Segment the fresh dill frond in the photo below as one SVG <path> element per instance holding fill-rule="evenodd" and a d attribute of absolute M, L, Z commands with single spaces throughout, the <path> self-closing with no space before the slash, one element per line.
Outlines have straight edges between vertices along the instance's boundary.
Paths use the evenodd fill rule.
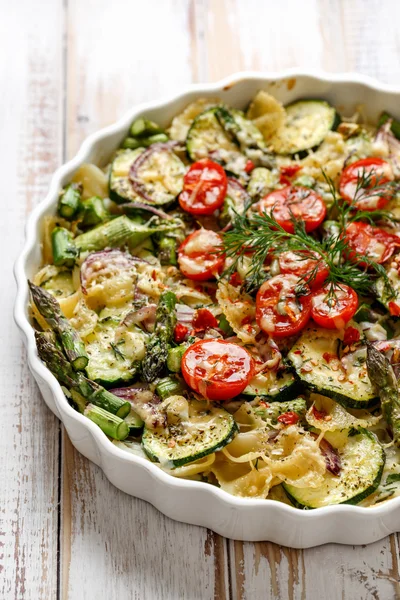
<path fill-rule="evenodd" d="M 234 273 L 245 255 L 251 253 L 251 265 L 246 276 L 246 289 L 250 291 L 258 289 L 269 276 L 265 266 L 266 258 L 272 254 L 277 255 L 286 251 L 293 251 L 305 259 L 310 258 L 316 261 L 311 271 L 301 277 L 300 281 L 309 284 L 314 280 L 321 266 L 326 265 L 330 271 L 326 283 L 333 294 L 336 285 L 344 284 L 352 288 L 361 296 L 370 293 L 374 280 L 371 271 L 383 279 L 386 292 L 389 296 L 394 296 L 394 291 L 383 266 L 373 261 L 367 256 L 358 254 L 351 248 L 343 235 L 331 234 L 320 240 L 306 232 L 304 222 L 292 216 L 294 232 L 289 234 L 274 218 L 271 213 L 237 214 L 230 230 L 223 233 L 224 251 L 230 265 L 221 277 L 228 278 Z M 322 171 L 331 193 L 336 216 L 341 232 L 345 231 L 347 224 L 352 221 L 354 206 L 348 203 L 340 202 L 333 181 Z M 300 284 L 299 295 L 302 293 Z"/>
<path fill-rule="evenodd" d="M 125 356 L 118 347 L 117 345 L 112 342 L 111 341 L 110 345 L 113 351 L 116 358 L 120 360 L 125 360 Z"/>

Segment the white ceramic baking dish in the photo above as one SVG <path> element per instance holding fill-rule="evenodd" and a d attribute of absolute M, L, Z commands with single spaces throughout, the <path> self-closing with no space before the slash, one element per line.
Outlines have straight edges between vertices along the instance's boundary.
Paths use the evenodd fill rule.
<path fill-rule="evenodd" d="M 325 98 L 346 115 L 351 115 L 357 104 L 364 103 L 366 116 L 374 122 L 383 108 L 400 118 L 400 88 L 389 87 L 370 78 L 356 74 L 334 75 L 318 72 L 291 70 L 278 73 L 239 73 L 217 83 L 193 85 L 169 98 L 135 107 L 116 123 L 88 137 L 74 158 L 55 172 L 48 195 L 31 214 L 26 229 L 26 242 L 23 250 L 14 267 L 18 290 L 15 307 L 15 319 L 27 348 L 29 366 L 48 406 L 62 421 L 72 442 L 79 452 L 101 467 L 108 479 L 117 487 L 127 493 L 150 502 L 164 514 L 176 520 L 207 527 L 226 537 L 250 541 L 268 540 L 291 547 L 302 548 L 333 542 L 348 544 L 364 544 L 372 542 L 400 529 L 400 497 L 371 508 L 343 505 L 303 511 L 275 501 L 236 498 L 210 484 L 175 478 L 165 473 L 153 463 L 115 447 L 96 425 L 70 407 L 57 381 L 38 358 L 32 328 L 27 311 L 28 297 L 27 279 L 37 270 L 41 262 L 40 223 L 43 216 L 55 213 L 59 188 L 68 182 L 78 167 L 86 161 L 103 166 L 124 138 L 133 119 L 143 115 L 165 125 L 190 102 L 200 96 L 217 96 L 233 106 L 243 109 L 259 89 L 266 89 L 284 103 L 305 97 Z"/>

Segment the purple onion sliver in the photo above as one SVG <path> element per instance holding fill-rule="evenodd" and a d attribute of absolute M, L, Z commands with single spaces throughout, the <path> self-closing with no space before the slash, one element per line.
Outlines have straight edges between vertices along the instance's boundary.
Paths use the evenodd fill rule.
<path fill-rule="evenodd" d="M 174 218 L 167 213 L 151 205 L 139 202 L 130 202 L 132 203 L 127 203 L 119 206 L 123 210 L 128 209 L 132 209 L 143 210 L 147 211 L 166 220 L 170 220 Z"/>
<path fill-rule="evenodd" d="M 179 142 L 173 141 L 161 143 L 155 143 L 137 157 L 130 167 L 129 178 L 135 191 L 142 197 L 149 202 L 153 204 L 154 202 L 151 196 L 148 195 L 144 185 L 138 177 L 138 170 L 147 160 L 149 156 L 155 152 L 170 151 L 175 147 L 179 146 Z"/>

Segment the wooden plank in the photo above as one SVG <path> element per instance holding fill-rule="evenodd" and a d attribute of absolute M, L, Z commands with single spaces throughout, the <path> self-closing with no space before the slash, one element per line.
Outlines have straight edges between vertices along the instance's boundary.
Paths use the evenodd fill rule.
<path fill-rule="evenodd" d="M 0 2 L 0 37 L 3 43 L 0 58 L 0 128 L 2 140 L 0 155 L 3 177 L 3 211 L 1 227 L 2 284 L 0 288 L 0 301 L 3 315 L 1 327 L 0 368 L 2 416 L 0 422 L 0 596 L 5 599 L 52 599 L 56 597 L 57 582 L 58 464 L 59 422 L 46 407 L 27 367 L 26 355 L 12 319 L 12 306 L 14 301 L 12 265 L 23 244 L 25 221 L 33 206 L 42 200 L 47 190 L 50 176 L 59 163 L 62 133 L 60 108 L 62 63 L 61 2 L 46 0 L 36 4 L 34 11 L 29 0 L 22 0 L 18 3 Z"/>
<path fill-rule="evenodd" d="M 113 598 L 168 599 L 187 598 L 194 599 L 228 598 L 227 541 L 208 530 L 172 522 L 146 503 L 123 494 L 109 483 L 100 470 L 77 453 L 64 434 L 62 514 L 62 598 Z M 70 0 L 68 7 L 67 154 L 73 156 L 84 136 L 100 127 L 112 122 L 133 104 L 166 95 L 202 75 L 202 46 L 198 20 L 202 15 L 197 3 L 184 0 L 134 2 L 98 0 Z M 82 578 L 82 564 L 86 573 Z"/>
<path fill-rule="evenodd" d="M 247 69 L 274 70 L 295 66 L 311 68 L 323 68 L 334 71 L 358 70 L 394 83 L 400 81 L 397 57 L 398 39 L 397 27 L 399 4 L 390 1 L 391 23 L 383 16 L 387 13 L 378 7 L 378 2 L 322 0 L 267 2 L 248 0 L 245 4 L 239 0 L 208 0 L 205 5 L 206 16 L 204 26 L 208 68 L 203 68 L 209 79 L 216 80 L 235 71 Z M 232 597 L 255 600 L 267 597 L 285 600 L 309 598 L 340 599 L 394 598 L 399 596 L 398 582 L 399 578 L 395 535 L 367 547 L 347 547 L 330 544 L 321 548 L 299 551 L 284 548 L 268 542 L 254 544 L 229 541 Z"/>

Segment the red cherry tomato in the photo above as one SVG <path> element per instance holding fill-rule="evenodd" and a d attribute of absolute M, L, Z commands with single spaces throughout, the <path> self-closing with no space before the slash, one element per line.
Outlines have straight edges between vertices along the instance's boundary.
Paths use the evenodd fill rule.
<path fill-rule="evenodd" d="M 218 327 L 218 322 L 215 316 L 211 312 L 211 311 L 205 308 L 199 308 L 196 312 L 192 321 L 193 328 L 195 332 L 202 331 L 210 328 L 214 328 Z"/>
<path fill-rule="evenodd" d="M 322 261 L 317 253 L 296 252 L 288 251 L 280 254 L 278 260 L 280 272 L 284 274 L 293 274 L 303 278 L 306 283 L 308 283 L 306 275 L 311 274 L 316 267 L 317 269 L 316 273 L 310 284 L 310 287 L 315 288 L 321 286 L 329 275 L 329 270 L 327 265 Z"/>
<path fill-rule="evenodd" d="M 277 421 L 285 425 L 292 425 L 298 423 L 299 419 L 299 415 L 293 411 L 289 411 L 278 416 Z"/>
<path fill-rule="evenodd" d="M 182 374 L 187 384 L 195 391 L 207 399 L 216 401 L 229 400 L 242 392 L 246 387 L 254 374 L 254 360 L 246 349 L 236 344 L 217 339 L 207 339 L 196 342 L 187 349 L 182 358 Z"/>
<path fill-rule="evenodd" d="M 261 329 L 266 333 L 276 338 L 283 338 L 294 334 L 303 329 L 309 319 L 311 311 L 311 299 L 309 295 L 299 295 L 296 290 L 299 285 L 299 278 L 294 275 L 282 274 L 271 278 L 265 282 L 260 288 L 257 294 L 256 301 L 256 320 Z"/>
<path fill-rule="evenodd" d="M 331 284 L 327 284 L 316 291 L 312 293 L 312 301 L 311 316 L 316 323 L 321 326 L 328 329 L 342 329 L 345 325 L 354 315 L 358 306 L 358 297 L 355 291 L 345 284 L 335 284 L 332 289 Z"/>
<path fill-rule="evenodd" d="M 382 159 L 369 157 L 352 163 L 343 170 L 340 178 L 339 189 L 341 196 L 349 203 L 353 203 L 356 209 L 368 211 L 380 209 L 385 207 L 389 201 L 392 195 L 390 190 L 377 190 L 369 192 L 371 188 L 383 185 L 393 180 L 393 172 L 389 163 Z M 360 187 L 360 179 L 368 177 L 368 185 L 364 187 Z"/>
<path fill-rule="evenodd" d="M 297 186 L 288 186 L 282 189 L 274 191 L 262 198 L 259 204 L 259 211 L 261 215 L 265 212 L 271 215 L 284 230 L 290 233 L 294 233 L 294 227 L 292 218 L 304 221 L 305 228 L 307 232 L 313 231 L 321 224 L 326 215 L 326 207 L 321 197 L 314 191 L 308 188 Z"/>
<path fill-rule="evenodd" d="M 180 343 L 186 340 L 187 337 L 189 333 L 189 328 L 184 325 L 180 323 L 177 323 L 174 329 L 174 340 L 176 343 Z"/>
<path fill-rule="evenodd" d="M 343 340 L 343 344 L 346 345 L 350 345 L 355 343 L 359 341 L 360 339 L 360 332 L 355 328 L 350 326 L 345 329 Z"/>
<path fill-rule="evenodd" d="M 180 269 L 184 276 L 190 279 L 198 281 L 204 281 L 212 278 L 221 272 L 224 262 L 224 257 L 221 253 L 222 245 L 222 238 L 215 232 L 211 230 L 199 229 L 186 238 L 179 248 L 178 253 L 178 261 Z"/>
<path fill-rule="evenodd" d="M 350 258 L 354 257 L 356 253 L 360 255 L 364 255 L 368 257 L 378 264 L 385 262 L 393 253 L 396 246 L 400 246 L 400 238 L 385 231 L 379 227 L 375 227 L 369 224 L 358 222 L 354 222 L 347 226 L 345 234 L 345 239 L 350 247 L 354 252 L 350 253 Z M 366 263 L 360 262 L 360 266 L 366 266 Z"/>
<path fill-rule="evenodd" d="M 390 301 L 388 304 L 389 312 L 391 316 L 400 317 L 400 307 L 399 303 L 394 301 Z"/>
<path fill-rule="evenodd" d="M 183 210 L 195 215 L 209 215 L 222 206 L 226 195 L 227 187 L 227 177 L 223 168 L 218 164 L 208 159 L 204 159 L 192 164 L 184 178 L 183 190 L 179 196 L 179 203 Z"/>

